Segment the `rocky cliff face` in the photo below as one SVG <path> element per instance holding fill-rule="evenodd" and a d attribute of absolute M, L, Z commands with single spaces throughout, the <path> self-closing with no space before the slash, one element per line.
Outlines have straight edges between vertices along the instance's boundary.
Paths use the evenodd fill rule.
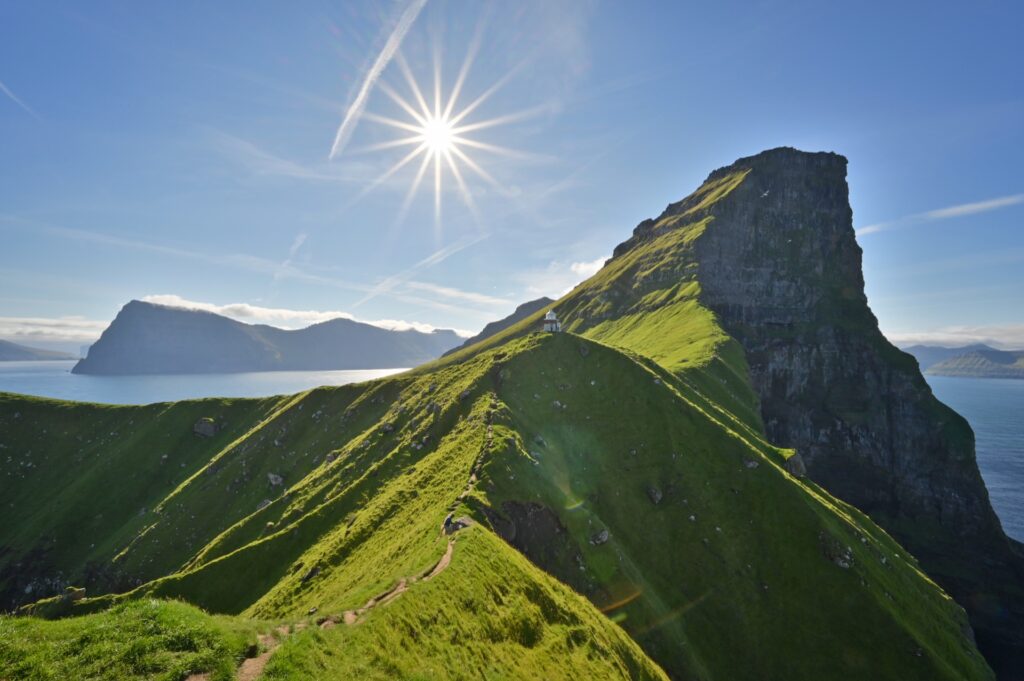
<path fill-rule="evenodd" d="M 616 252 L 616 256 L 655 236 L 659 225 L 671 225 L 673 215 L 712 219 L 694 247 L 703 302 L 744 348 L 767 434 L 774 444 L 797 449 L 806 463 L 810 478 L 868 513 L 920 558 L 927 571 L 969 610 L 980 646 L 1003 678 L 1021 678 L 1024 659 L 1024 550 L 1005 536 L 991 506 L 975 460 L 973 433 L 965 420 L 934 398 L 912 357 L 896 349 L 882 336 L 864 295 L 860 248 L 855 240 L 846 179 L 846 159 L 833 153 L 806 153 L 784 147 L 740 160 L 711 174 L 704 186 L 743 172 L 746 177 L 726 196 L 702 210 L 700 193 L 668 208 L 657 221 L 645 221 Z"/>

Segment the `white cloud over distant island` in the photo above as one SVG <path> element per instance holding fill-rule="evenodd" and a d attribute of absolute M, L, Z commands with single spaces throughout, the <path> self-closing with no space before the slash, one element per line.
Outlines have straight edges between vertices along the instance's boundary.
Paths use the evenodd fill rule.
<path fill-rule="evenodd" d="M 287 329 L 296 329 L 338 318 L 344 318 L 391 330 L 414 330 L 427 333 L 443 328 L 420 322 L 391 319 L 366 320 L 357 318 L 348 312 L 333 310 L 302 310 L 266 307 L 242 303 L 217 304 L 191 300 L 173 294 L 145 295 L 141 300 L 159 305 L 212 312 L 247 324 L 265 324 Z M 109 320 L 93 320 L 78 316 L 58 317 L 0 317 L 0 339 L 27 345 L 39 344 L 50 347 L 56 344 L 88 344 L 96 341 L 109 324 Z M 459 336 L 468 338 L 476 332 L 462 329 L 453 329 Z"/>
<path fill-rule="evenodd" d="M 337 310 L 311 310 L 291 309 L 283 307 L 264 307 L 247 303 L 229 303 L 222 305 L 183 298 L 172 293 L 141 297 L 144 302 L 188 309 L 196 309 L 222 315 L 247 324 L 264 324 L 285 329 L 301 329 L 310 325 L 342 318 L 394 331 L 405 331 L 414 330 L 427 334 L 440 328 L 418 322 L 407 322 L 403 320 L 360 320 L 348 312 Z M 455 328 L 456 333 L 465 338 L 472 336 L 473 332 Z"/>
<path fill-rule="evenodd" d="M 241 303 L 218 304 L 189 300 L 175 294 L 144 295 L 143 301 L 155 304 L 188 309 L 207 311 L 249 324 L 265 324 L 288 329 L 296 329 L 338 318 L 348 319 L 391 330 L 415 330 L 425 333 L 429 333 L 440 328 L 424 323 L 390 319 L 370 320 L 358 319 L 350 313 L 336 310 L 298 310 L 283 308 L 273 308 Z M 464 337 L 471 337 L 473 333 L 465 330 L 455 329 L 457 334 Z"/>
<path fill-rule="evenodd" d="M 886 337 L 895 344 L 902 347 L 918 344 L 957 347 L 978 343 L 982 343 L 1003 349 L 1024 349 L 1024 323 L 1017 324 L 966 326 L 949 326 L 925 331 L 885 332 Z"/>
<path fill-rule="evenodd" d="M 880 222 L 859 228 L 855 231 L 858 237 L 922 223 L 959 217 L 987 212 L 1019 204 L 1024 203 L 1024 193 L 975 202 L 961 204 L 910 215 L 892 221 Z"/>
<path fill-rule="evenodd" d="M 0 317 L 0 338 L 22 344 L 43 343 L 87 343 L 96 340 L 108 324 L 108 322 L 88 319 L 78 316 L 67 316 L 54 318 L 34 317 Z"/>

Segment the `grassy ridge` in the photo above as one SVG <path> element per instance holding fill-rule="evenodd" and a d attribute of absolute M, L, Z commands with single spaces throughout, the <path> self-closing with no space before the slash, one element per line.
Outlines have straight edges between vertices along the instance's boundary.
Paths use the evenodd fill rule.
<path fill-rule="evenodd" d="M 412 585 L 404 596 L 371 612 L 362 624 L 323 631 L 311 629 L 285 642 L 266 670 L 266 679 L 504 679 L 519 678 L 666 679 L 664 674 L 623 631 L 603 618 L 583 598 L 539 570 L 494 535 L 476 526 L 459 533 L 451 566 L 433 580 Z"/>
<path fill-rule="evenodd" d="M 786 453 L 768 446 L 747 424 L 699 398 L 690 382 L 652 362 L 570 334 L 527 336 L 428 374 L 388 378 L 355 388 L 312 391 L 262 414 L 264 423 L 170 494 L 166 510 L 193 494 L 192 484 L 215 490 L 238 478 L 242 465 L 232 452 L 248 442 L 251 461 L 276 457 L 288 433 L 310 437 L 301 420 L 330 424 L 318 450 L 308 443 L 297 460 L 317 460 L 269 505 L 220 530 L 211 523 L 204 545 L 177 571 L 140 587 L 127 598 L 174 597 L 217 611 L 267 619 L 301 620 L 311 608 L 338 616 L 434 565 L 446 549 L 437 529 L 450 509 L 473 516 L 479 524 L 459 540 L 451 568 L 342 632 L 307 633 L 284 645 L 280 674 L 299 674 L 310 665 L 324 665 L 324 678 L 353 678 L 320 649 L 321 641 L 337 641 L 348 667 L 373 675 L 415 677 L 413 671 L 430 660 L 438 675 L 470 675 L 492 663 L 497 677 L 548 671 L 573 658 L 577 639 L 609 642 L 597 652 L 580 653 L 578 674 L 627 675 L 623 668 L 664 669 L 674 676 L 708 674 L 740 679 L 791 672 L 806 678 L 837 671 L 857 677 L 882 664 L 897 678 L 986 678 L 985 666 L 962 633 L 963 612 L 920 572 L 911 558 L 865 518 L 781 470 Z M 530 504 L 556 520 L 554 535 L 520 521 L 514 542 L 534 562 L 588 598 L 591 606 L 528 563 L 489 530 L 506 532 L 516 504 Z M 541 587 L 548 592 L 550 619 L 535 620 L 530 634 L 517 614 Z M 246 508 L 270 483 L 255 473 L 235 492 Z M 406 640 L 406 652 L 381 659 L 374 646 Z M 486 617 L 482 599 L 495 590 L 503 592 L 501 607 Z M 125 597 L 106 597 L 75 607 L 83 612 L 117 603 Z M 614 632 L 625 630 L 645 651 L 621 648 Z M 600 529 L 610 532 L 607 543 L 590 543 Z M 835 564 L 849 546 L 850 567 Z M 162 532 L 176 531 L 161 511 Z M 466 645 L 449 651 L 453 637 Z"/>

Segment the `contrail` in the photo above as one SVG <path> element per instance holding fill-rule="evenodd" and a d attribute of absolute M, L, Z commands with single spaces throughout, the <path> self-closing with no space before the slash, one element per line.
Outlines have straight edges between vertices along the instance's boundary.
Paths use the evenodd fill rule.
<path fill-rule="evenodd" d="M 369 70 L 356 96 L 350 105 L 336 134 L 329 156 L 331 160 L 345 147 L 365 107 L 369 94 L 384 70 L 398 50 L 407 33 L 428 0 L 412 0 L 402 15 L 386 43 Z"/>
<path fill-rule="evenodd" d="M 10 99 L 21 108 L 35 118 L 39 119 L 38 114 L 13 93 L 1 80 L 0 83 L 0 90 Z"/>
<path fill-rule="evenodd" d="M 1024 203 L 1024 193 L 1020 193 L 977 202 L 961 204 L 914 214 L 890 221 L 872 224 L 855 230 L 858 237 L 906 226 L 915 225 L 920 223 L 972 215 L 991 211 L 1006 207 Z"/>

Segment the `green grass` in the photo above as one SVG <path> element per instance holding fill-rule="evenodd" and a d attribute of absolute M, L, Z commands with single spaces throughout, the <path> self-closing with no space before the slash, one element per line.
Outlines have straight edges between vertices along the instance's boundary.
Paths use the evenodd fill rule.
<path fill-rule="evenodd" d="M 11 499 L 12 522 L 0 529 L 0 595 L 16 601 L 31 584 L 33 598 L 72 584 L 88 587 L 90 597 L 69 609 L 101 619 L 126 604 L 178 598 L 243 621 L 301 621 L 314 607 L 319 615 L 338 615 L 433 567 L 447 547 L 438 530 L 448 512 L 472 515 L 477 524 L 459 534 L 452 565 L 433 580 L 413 582 L 407 592 L 351 627 L 311 628 L 286 639 L 267 669 L 267 678 L 660 678 L 815 678 L 988 679 L 990 672 L 965 632 L 965 612 L 920 571 L 915 560 L 870 520 L 809 482 L 791 477 L 782 466 L 793 453 L 768 444 L 742 349 L 702 303 L 696 247 L 714 222 L 707 210 L 743 182 L 745 172 L 720 177 L 677 205 L 677 214 L 652 226 L 596 275 L 554 305 L 571 334 L 535 334 L 543 311 L 480 343 L 396 377 L 265 400 L 202 400 L 144 407 L 104 407 L 0 395 L 0 498 Z M 213 439 L 192 435 L 192 423 L 207 416 L 224 427 Z M 30 611 L 57 615 L 69 607 L 58 600 L 38 602 Z M 606 543 L 590 542 L 601 529 L 610 533 Z"/>
<path fill-rule="evenodd" d="M 247 652 L 255 648 L 257 624 L 251 621 L 209 615 L 188 604 L 146 599 L 123 604 L 102 613 L 51 621 L 22 617 L 0 617 L 0 678 L 33 680 L 98 679 L 118 680 L 145 679 L 177 681 L 194 672 L 209 672 L 214 681 L 232 680 L 237 665 Z"/>
<path fill-rule="evenodd" d="M 694 388 L 687 372 L 673 373 L 653 361 L 570 334 L 533 334 L 428 373 L 400 376 L 349 388 L 316 390 L 260 412 L 263 425 L 246 431 L 154 506 L 162 510 L 147 532 L 157 538 L 194 529 L 200 548 L 188 557 L 182 543 L 169 542 L 184 567 L 128 593 L 127 599 L 182 598 L 216 612 L 297 622 L 314 606 L 320 615 L 339 614 L 430 568 L 446 550 L 437 528 L 450 508 L 474 515 L 478 524 L 459 541 L 452 567 L 345 631 L 303 634 L 284 646 L 280 675 L 324 664 L 324 678 L 345 678 L 349 668 L 370 675 L 416 678 L 417 668 L 436 678 L 485 672 L 496 678 L 551 674 L 559 658 L 570 676 L 630 676 L 629 664 L 678 676 L 711 675 L 739 679 L 791 673 L 803 679 L 839 672 L 854 678 L 882 665 L 897 678 L 987 678 L 984 663 L 962 633 L 963 611 L 919 572 L 912 559 L 869 520 L 781 470 L 787 452 L 770 447 L 755 430 Z M 583 595 L 590 604 L 534 567 L 488 529 L 507 501 L 540 504 L 565 528 L 560 545 L 533 547 L 527 529 L 519 533 L 520 547 L 546 570 Z M 245 478 L 242 472 L 269 460 L 277 471 L 289 461 L 316 462 L 295 464 L 273 503 L 257 512 L 254 501 L 271 487 L 261 468 Z M 525 602 L 541 587 L 549 593 L 552 619 L 535 620 L 535 631 L 516 639 Z M 609 642 L 598 651 L 568 654 L 566 646 L 581 636 L 558 624 L 572 612 L 587 640 Z M 855 566 L 843 570 L 831 561 L 822 542 L 851 547 Z M 480 593 L 502 588 L 510 606 L 487 615 Z M 126 597 L 87 599 L 75 612 L 107 607 Z M 644 652 L 620 650 L 616 632 L 627 632 Z M 200 519 L 185 501 L 211 504 L 218 514 Z M 382 656 L 377 647 L 405 640 L 407 651 Z M 597 529 L 609 529 L 611 541 L 596 547 L 588 541 Z M 651 485 L 664 494 L 657 506 L 647 496 Z M 214 489 L 238 504 L 208 500 Z M 453 629 L 465 643 L 452 649 Z M 478 595 L 459 606 L 459 593 Z"/>
<path fill-rule="evenodd" d="M 430 581 L 413 584 L 405 595 L 371 612 L 365 622 L 349 627 L 340 626 L 327 631 L 308 630 L 288 640 L 272 659 L 266 671 L 265 679 L 542 679 L 582 678 L 665 679 L 664 674 L 621 629 L 604 619 L 584 599 L 538 569 L 486 530 L 473 526 L 458 535 L 453 560 L 449 568 Z"/>

